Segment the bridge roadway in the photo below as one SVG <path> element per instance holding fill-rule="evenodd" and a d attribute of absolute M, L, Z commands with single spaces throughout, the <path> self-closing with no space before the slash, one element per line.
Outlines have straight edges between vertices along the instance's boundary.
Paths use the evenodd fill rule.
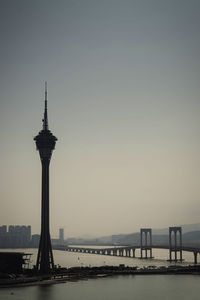
<path fill-rule="evenodd" d="M 126 246 L 120 247 L 120 246 L 108 248 L 94 248 L 78 247 L 70 246 L 54 245 L 53 248 L 55 250 L 67 251 L 71 252 L 84 253 L 102 255 L 116 256 L 133 258 L 137 257 L 135 255 L 136 249 L 144 250 L 147 253 L 148 250 L 155 249 L 166 249 L 170 250 L 169 245 L 162 245 L 142 246 L 138 245 L 132 246 Z M 200 248 L 196 247 L 183 246 L 181 247 L 176 246 L 176 248 L 172 246 L 170 251 L 181 251 L 192 252 L 194 255 L 194 262 L 196 265 L 197 261 L 197 255 L 200 254 Z M 140 257 L 141 258 L 147 258 L 147 254 L 146 257 L 142 257 L 142 253 Z M 148 257 L 151 258 L 153 257 Z"/>

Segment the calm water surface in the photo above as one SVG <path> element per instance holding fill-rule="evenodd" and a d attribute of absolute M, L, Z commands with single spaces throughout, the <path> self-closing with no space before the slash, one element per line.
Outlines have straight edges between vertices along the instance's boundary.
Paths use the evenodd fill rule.
<path fill-rule="evenodd" d="M 48 286 L 39 286 L 7 289 L 0 289 L 0 299 L 5 300 L 9 300 L 13 299 L 18 300 L 45 300 L 43 299 L 52 300 L 68 300 L 66 299 L 75 300 L 111 300 L 113 299 L 118 300 L 145 300 L 149 299 L 156 300 L 199 300 L 200 286 L 200 276 L 186 275 L 158 275 L 132 276 L 121 276 L 87 280 L 74 282 L 70 282 Z"/>
<path fill-rule="evenodd" d="M 0 300 L 46 300 L 62 300 L 66 299 L 75 300 L 127 300 L 131 299 L 138 300 L 145 300 L 149 299 L 158 300 L 200 300 L 200 275 L 146 275 L 140 276 L 126 275 L 128 276 L 106 277 L 108 278 L 82 280 L 74 282 L 69 282 L 46 286 L 39 286 L 11 288 L 0 289 Z M 159 250 L 154 252 L 154 256 L 158 257 L 158 260 L 144 260 L 129 258 L 113 257 L 85 254 L 54 251 L 55 263 L 67 267 L 77 265 L 81 266 L 92 265 L 118 265 L 121 263 L 132 266 L 161 265 L 170 264 L 164 260 L 168 257 L 168 252 L 165 250 Z M 33 253 L 32 261 L 35 262 L 37 251 L 36 249 L 22 249 L 23 252 Z M 187 262 L 193 261 L 193 256 L 186 254 L 183 255 Z"/>

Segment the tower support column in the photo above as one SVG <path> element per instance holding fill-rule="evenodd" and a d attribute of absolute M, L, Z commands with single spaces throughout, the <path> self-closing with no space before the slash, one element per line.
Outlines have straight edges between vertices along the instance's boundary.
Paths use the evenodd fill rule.
<path fill-rule="evenodd" d="M 54 269 L 54 263 L 52 249 L 50 236 L 49 221 L 49 168 L 50 160 L 46 158 L 46 159 L 41 160 L 42 164 L 42 202 L 41 223 L 41 233 L 39 247 L 37 259 L 36 268 L 42 272 L 43 273 L 48 273 L 52 270 Z"/>
<path fill-rule="evenodd" d="M 140 258 L 143 258 L 143 251 L 145 251 L 145 257 L 147 260 L 148 256 L 148 250 L 150 250 L 150 257 L 148 258 L 152 258 L 152 229 L 150 228 L 142 228 L 140 231 L 140 250 L 141 254 Z M 144 236 L 144 242 L 143 239 L 143 234 Z M 149 236 L 149 241 L 148 238 L 148 234 Z"/>
<path fill-rule="evenodd" d="M 174 261 L 181 261 L 183 260 L 182 255 L 182 228 L 180 227 L 169 227 L 169 261 L 173 261 L 172 254 L 174 251 Z M 172 238 L 172 234 L 174 234 L 174 241 Z M 180 255 L 179 260 L 177 254 L 179 253 Z M 177 236 L 179 233 L 179 242 Z"/>

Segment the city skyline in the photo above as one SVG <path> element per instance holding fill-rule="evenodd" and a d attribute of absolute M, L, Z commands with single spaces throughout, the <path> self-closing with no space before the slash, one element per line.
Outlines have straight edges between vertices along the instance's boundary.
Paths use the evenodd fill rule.
<path fill-rule="evenodd" d="M 127 1 L 77 1 L 25 1 L 1 1 L 2 5 L 0 22 L 1 26 L 2 46 L 0 50 L 1 75 L 0 88 L 0 107 L 1 169 L 0 174 L 1 224 L 31 224 L 33 233 L 40 233 L 40 167 L 37 154 L 32 139 L 37 133 L 42 120 L 44 82 L 48 81 L 48 94 L 50 127 L 60 139 L 51 165 L 50 190 L 50 219 L 52 236 L 56 236 L 59 227 L 65 228 L 65 238 L 84 235 L 101 236 L 112 234 L 137 232 L 141 227 L 162 228 L 170 226 L 199 222 L 200 211 L 199 207 L 200 193 L 199 189 L 200 115 L 200 39 L 199 34 L 200 22 L 199 17 L 200 5 L 199 1 Z"/>

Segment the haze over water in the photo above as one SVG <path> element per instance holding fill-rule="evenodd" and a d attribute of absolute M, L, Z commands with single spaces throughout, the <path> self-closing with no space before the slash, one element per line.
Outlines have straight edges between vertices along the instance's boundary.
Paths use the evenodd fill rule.
<path fill-rule="evenodd" d="M 199 0 L 101 0 L 60 0 L 56 1 L 52 0 L 2 0 L 0 14 L 1 47 L 0 52 L 1 75 L 0 86 L 0 151 L 1 163 L 0 174 L 1 224 L 32 225 L 33 233 L 40 233 L 41 181 L 41 166 L 33 139 L 42 126 L 44 91 L 44 80 L 48 81 L 49 126 L 58 139 L 57 145 L 52 157 L 50 172 L 50 196 L 51 228 L 52 238 L 57 235 L 59 227 L 65 227 L 66 237 L 88 235 L 96 237 L 113 234 L 137 232 L 141 227 L 162 228 L 175 225 L 199 222 L 199 194 L 200 110 L 200 87 L 199 83 L 200 73 L 200 20 L 199 16 L 200 4 Z"/>

